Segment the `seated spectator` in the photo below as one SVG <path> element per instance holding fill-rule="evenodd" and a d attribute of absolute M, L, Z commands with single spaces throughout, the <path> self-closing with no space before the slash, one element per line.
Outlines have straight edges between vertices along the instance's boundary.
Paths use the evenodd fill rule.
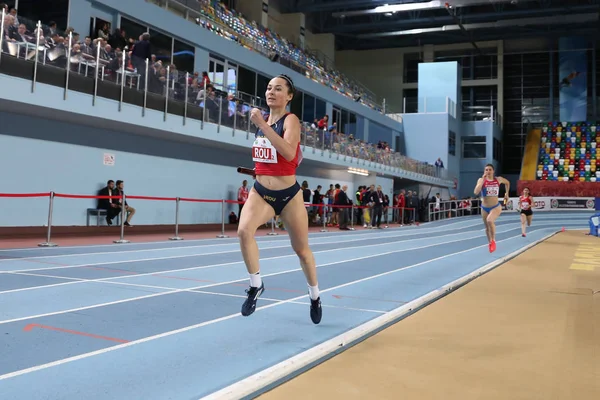
<path fill-rule="evenodd" d="M 124 223 L 125 226 L 133 226 L 130 224 L 131 218 L 135 215 L 136 209 L 128 205 L 126 199 L 124 204 L 127 216 L 126 220 Z M 120 180 L 117 180 L 116 185 L 117 190 L 116 191 L 118 196 L 122 196 L 124 193 L 124 181 Z M 122 199 L 116 199 L 117 205 L 120 213 L 122 209 Z"/>
<path fill-rule="evenodd" d="M 121 209 L 118 203 L 118 199 L 98 199 L 98 203 L 97 208 L 106 210 L 107 214 L 106 221 L 109 226 L 112 225 L 112 220 L 119 214 Z M 107 181 L 107 186 L 102 189 L 98 192 L 98 196 L 117 196 L 118 191 L 115 188 L 115 183 L 112 179 Z"/>

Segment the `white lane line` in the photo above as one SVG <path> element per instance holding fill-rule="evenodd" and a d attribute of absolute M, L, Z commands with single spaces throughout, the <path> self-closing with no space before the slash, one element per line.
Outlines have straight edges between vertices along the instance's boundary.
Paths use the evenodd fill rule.
<path fill-rule="evenodd" d="M 185 271 L 196 270 L 237 265 L 243 264 L 243 261 L 232 262 L 195 267 L 168 270 L 145 273 L 95 279 L 84 279 L 64 277 L 40 273 L 31 274 L 32 271 L 45 271 L 53 269 L 20 270 L 10 271 L 6 271 L 6 273 L 17 275 L 28 275 L 69 280 L 71 281 L 45 285 L 14 289 L 0 292 L 0 295 L 10 293 L 21 292 L 60 286 L 71 285 L 76 283 L 95 282 L 109 282 L 121 279 L 135 278 L 152 275 L 159 275 Z M 367 257 L 421 249 L 445 244 L 458 242 L 480 238 L 481 235 L 477 233 L 471 233 L 472 237 L 462 237 L 458 239 L 431 244 L 428 245 L 396 250 L 391 252 L 374 254 Z M 421 241 L 430 242 L 433 238 L 422 238 L 418 239 L 412 239 L 400 242 L 394 242 L 372 245 L 358 246 L 352 247 L 352 249 L 396 245 L 400 243 L 416 242 Z M 292 254 L 263 258 L 259 261 L 264 261 L 292 257 L 297 257 L 293 252 Z M 346 248 L 333 249 L 313 252 L 313 254 L 318 254 L 342 251 Z M 446 235 L 438 236 L 436 238 L 447 236 L 457 237 L 457 234 L 450 234 Z M 357 259 L 352 258 L 342 262 L 351 262 Z M 509 230 L 514 230 L 519 229 L 516 227 Z"/>
<path fill-rule="evenodd" d="M 367 337 L 386 325 L 400 320 L 411 312 L 429 304 L 446 294 L 454 291 L 461 286 L 498 267 L 558 233 L 555 231 L 530 244 L 500 258 L 412 300 L 407 304 L 389 311 L 385 314 L 370 320 L 356 327 L 351 328 L 332 338 L 327 340 L 284 360 L 268 367 L 223 388 L 202 397 L 201 400 L 213 400 L 236 399 L 255 397 L 267 387 L 313 363 L 321 361 L 328 355 L 333 353 L 342 348 L 355 343 L 359 340 Z"/>
<path fill-rule="evenodd" d="M 184 292 L 189 290 L 193 290 L 223 285 L 245 281 L 247 281 L 247 278 L 243 278 L 229 281 L 207 284 L 189 288 L 170 291 L 135 297 L 87 306 L 79 307 L 65 310 L 57 311 L 0 321 L 0 325 L 3 324 L 30 319 L 62 314 L 118 304 L 166 295 Z M 317 266 L 317 268 L 368 259 L 385 256 L 391 254 L 399 253 L 437 246 L 444 244 L 466 241 L 464 237 L 450 241 L 405 249 L 391 251 L 375 254 L 370 254 L 366 256 L 326 263 Z M 263 275 L 263 277 L 279 275 L 303 270 L 300 267 Z M 63 285 L 78 283 L 79 281 L 65 282 Z M 99 282 L 99 280 L 90 280 L 90 282 Z M 244 261 L 232 264 L 240 264 Z"/>
<path fill-rule="evenodd" d="M 226 263 L 195 267 L 159 271 L 140 274 L 125 275 L 121 276 L 93 279 L 76 278 L 38 273 L 32 273 L 24 271 L 4 271 L 8 274 L 17 275 L 43 277 L 66 280 L 66 282 L 7 290 L 5 291 L 0 291 L 0 295 L 5 294 L 63 286 L 81 283 L 95 282 L 114 283 L 115 280 L 142 277 L 152 275 L 159 275 L 185 271 L 198 270 L 220 267 L 225 267 L 243 264 L 243 261 L 235 261 Z M 473 237 L 463 237 L 457 240 L 445 241 L 430 245 L 414 247 L 394 251 L 382 254 L 388 254 L 407 251 L 414 250 L 467 240 L 477 239 L 479 236 Z M 292 257 L 296 257 L 295 253 L 287 255 L 262 258 L 259 261 L 265 261 Z M 375 245 L 356 246 L 351 249 L 363 247 L 374 247 L 395 244 L 399 242 L 388 243 Z M 344 249 L 337 249 L 317 251 L 312 254 L 336 252 Z M 507 230 L 497 231 L 497 233 L 506 233 L 520 228 L 515 227 Z M 400 242 L 403 243 L 414 241 L 432 240 L 428 239 L 422 238 L 420 239 L 413 239 Z M 351 262 L 357 259 L 349 259 L 341 262 Z M 435 238 L 446 236 L 456 236 L 456 234 L 438 236 Z M 137 284 L 129 283 L 132 287 Z M 547 226 L 554 226 L 551 223 Z"/>
<path fill-rule="evenodd" d="M 351 235 L 344 235 L 330 236 L 335 239 L 339 238 L 342 239 L 329 242 L 324 242 L 320 241 L 314 242 L 309 242 L 311 246 L 316 245 L 321 245 L 353 242 L 369 240 L 403 237 L 419 234 L 435 233 L 440 231 L 427 228 L 419 229 L 417 233 L 411 232 L 398 228 L 389 228 L 384 231 L 377 230 L 370 233 Z M 224 246 L 236 246 L 235 250 L 217 252 L 196 254 L 176 256 L 139 259 L 128 261 L 120 261 L 106 262 L 101 264 L 117 264 L 123 262 L 133 262 L 157 260 L 169 258 L 182 257 L 191 257 L 201 255 L 205 255 L 220 254 L 239 251 L 239 245 L 237 241 L 227 243 L 206 245 L 190 246 L 183 246 L 148 249 L 141 249 L 121 251 L 115 251 L 115 254 L 122 254 L 167 251 L 174 250 L 204 248 Z M 110 255 L 114 253 L 104 252 L 96 252 L 94 253 L 83 253 L 25 257 L 0 259 L 0 264 L 12 261 L 26 261 L 31 260 L 79 257 L 89 256 Z M 277 246 L 262 248 L 266 249 L 286 247 L 290 246 L 288 236 L 279 240 L 270 240 L 265 243 L 276 242 L 286 242 L 281 246 Z M 477 225 L 475 222 L 466 226 L 458 228 L 445 230 L 452 231 L 466 229 Z M 392 232 L 395 234 L 387 234 L 382 232 Z M 99 265 L 98 262 L 93 265 Z"/>
<path fill-rule="evenodd" d="M 385 314 L 387 311 L 359 308 L 322 304 L 322 308 L 326 308 L 341 309 L 354 311 L 374 313 L 381 314 Z M 230 294 L 214 292 L 203 291 L 197 290 L 190 290 L 190 292 L 195 293 L 219 296 L 241 298 L 246 299 L 247 296 L 241 295 Z M 283 302 L 287 300 L 267 298 L 261 296 L 259 299 L 272 302 Z M 290 301 L 289 304 L 295 304 L 307 306 L 311 304 L 308 302 L 294 301 Z"/>
<path fill-rule="evenodd" d="M 241 316 L 240 312 L 197 324 L 151 336 L 114 346 L 47 363 L 1 375 L 0 380 L 8 379 L 49 368 L 107 353 L 140 344 L 171 336 Z M 442 260 L 453 256 L 463 254 L 481 248 L 489 246 L 485 244 L 468 249 L 438 257 L 414 264 L 346 283 L 329 288 L 321 290 L 322 293 L 353 285 L 370 280 L 402 271 L 418 267 L 436 261 Z M 256 308 L 255 312 L 293 302 L 308 296 L 307 294 L 282 301 L 262 306 Z M 498 243 L 504 242 L 522 237 L 519 235 L 498 241 Z"/>
<path fill-rule="evenodd" d="M 178 255 L 159 257 L 119 261 L 102 262 L 60 266 L 53 266 L 38 268 L 22 268 L 5 271 L 0 271 L 0 275 L 4 273 L 27 272 L 61 270 L 65 269 L 98 266 L 134 263 L 196 257 L 234 253 L 239 253 L 239 248 L 234 250 L 199 254 L 183 255 Z M 390 242 L 374 244 L 363 246 L 356 246 L 352 248 L 363 247 L 370 247 L 385 246 L 394 243 L 408 243 L 414 241 L 434 239 L 457 235 L 457 232 L 452 234 L 438 235 L 394 242 Z M 512 224 L 503 225 L 497 228 L 510 228 L 507 230 L 497 230 L 497 233 L 503 233 L 512 230 L 511 226 L 520 227 L 520 222 Z M 334 242 L 310 244 L 314 246 L 336 244 L 340 243 L 345 244 L 353 241 L 342 240 Z M 374 239 L 400 238 L 410 236 L 411 235 L 385 235 Z M 267 250 L 285 248 L 290 248 L 290 243 L 285 244 L 287 245 L 267 247 L 258 250 Z M 459 234 L 484 232 L 485 228 L 458 233 Z M 314 253 L 321 253 L 333 251 L 337 251 L 338 249 L 315 251 Z M 536 226 L 555 226 L 555 224 L 538 225 Z M 214 266 L 229 265 L 227 264 L 218 264 Z M 134 276 L 143 276 L 146 274 L 138 274 Z M 206 266 L 200 268 L 207 268 L 212 266 Z M 364 239 L 359 239 L 358 241 L 364 241 Z M 195 269 L 200 267 L 191 267 Z M 129 277 L 127 276 L 119 278 Z"/>
<path fill-rule="evenodd" d="M 138 259 L 126 261 L 114 261 L 72 265 L 45 267 L 43 268 L 31 268 L 15 269 L 7 271 L 0 271 L 0 273 L 28 272 L 57 270 L 105 265 L 123 264 L 172 259 L 195 257 L 233 253 L 240 253 L 239 247 L 234 250 L 190 255 L 179 255 L 142 259 Z M 384 246 L 396 243 L 406 243 L 421 240 L 429 240 L 458 235 L 455 233 L 450 234 L 440 235 L 407 240 L 373 244 L 362 246 L 355 246 L 351 248 L 364 247 L 373 247 Z M 284 248 L 292 249 L 289 243 L 282 246 L 276 246 L 259 248 L 259 251 Z M 311 244 L 311 247 L 320 245 L 343 244 L 350 242 L 345 240 L 336 242 Z M 378 239 L 385 239 L 409 236 L 407 235 L 395 235 L 393 236 L 386 236 Z M 340 248 L 327 250 L 317 251 L 313 253 L 321 253 L 325 252 L 338 251 Z M 477 231 L 472 231 L 467 233 L 477 234 Z M 358 241 L 364 241 L 363 239 Z M 479 230 L 483 231 L 484 229 Z"/>
<path fill-rule="evenodd" d="M 414 230 L 419 229 L 419 231 L 427 229 L 435 229 L 437 225 L 445 227 L 468 222 L 462 218 L 466 219 L 469 217 L 461 217 L 461 219 L 456 218 L 455 221 L 447 224 L 441 224 L 444 220 L 421 223 L 422 228 L 414 226 L 397 226 L 389 229 L 400 230 Z M 336 233 L 328 232 L 310 232 L 309 237 L 318 236 L 319 239 L 338 236 L 342 235 L 347 236 L 368 235 L 368 233 L 357 233 L 362 231 L 349 232 L 341 231 Z M 100 245 L 68 246 L 63 246 L 55 248 L 56 250 L 67 249 L 85 249 L 90 248 L 92 249 L 110 247 L 111 248 L 116 248 L 114 244 L 102 244 Z M 137 246 L 153 246 L 157 244 L 172 244 L 172 241 L 168 241 L 145 242 L 120 244 L 118 248 Z M 32 247 L 29 248 L 0 249 L 0 253 L 9 252 L 34 251 L 41 251 L 40 247 Z M 197 242 L 205 242 L 216 241 L 219 239 L 209 238 L 203 239 L 191 239 L 185 241 L 190 243 Z M 257 236 L 257 241 L 273 241 L 273 237 Z M 220 239 L 229 242 L 216 245 L 221 245 L 237 243 L 237 239 L 232 238 L 230 239 Z M 91 254 L 103 254 L 107 252 L 99 253 L 82 253 L 78 255 Z M 176 247 L 164 247 L 160 249 L 168 249 Z M 212 246 L 210 245 L 199 245 L 198 247 Z M 140 249 L 141 252 L 146 249 Z M 55 249 L 47 249 L 51 251 Z"/>

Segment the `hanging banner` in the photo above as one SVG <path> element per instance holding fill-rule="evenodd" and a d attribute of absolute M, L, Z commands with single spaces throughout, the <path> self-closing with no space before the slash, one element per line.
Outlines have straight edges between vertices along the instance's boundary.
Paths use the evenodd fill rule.
<path fill-rule="evenodd" d="M 587 52 L 585 49 L 587 46 L 587 39 L 580 37 L 563 37 L 559 39 L 559 90 L 560 120 L 567 122 L 575 122 L 586 121 L 587 115 Z"/>

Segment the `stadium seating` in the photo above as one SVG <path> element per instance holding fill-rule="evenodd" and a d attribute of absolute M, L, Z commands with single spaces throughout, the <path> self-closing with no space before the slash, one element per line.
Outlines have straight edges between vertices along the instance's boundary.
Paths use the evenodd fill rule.
<path fill-rule="evenodd" d="M 72 73 L 87 76 L 91 79 L 95 76 L 106 84 L 110 82 L 120 84 L 121 76 L 125 74 L 125 86 L 143 91 L 144 83 L 140 73 L 133 64 L 131 56 L 116 46 L 109 52 L 103 46 L 109 44 L 106 40 L 102 41 L 96 33 L 89 44 L 84 43 L 85 36 L 81 35 L 71 45 L 69 58 L 69 33 L 74 29 L 68 27 L 67 31 L 57 30 L 58 37 L 54 40 L 49 36 L 50 28 L 42 23 L 41 29 L 37 29 L 37 22 L 20 16 L 17 21 L 25 26 L 24 31 L 18 35 L 17 25 L 12 16 L 6 16 L 4 34 L 0 43 L 0 49 L 5 57 L 10 56 L 32 62 L 36 58 L 35 45 L 39 33 L 38 59 L 40 66 L 67 69 Z M 241 92 L 210 82 L 210 87 L 214 90 L 210 96 L 202 85 L 202 78 L 186 75 L 185 71 L 178 70 L 175 64 L 159 60 L 149 64 L 149 75 L 147 92 L 154 95 L 167 96 L 173 101 L 188 102 L 188 110 L 198 107 L 205 110 L 201 120 L 236 129 L 250 131 L 249 114 L 252 107 L 264 108 L 264 99 L 259 97 L 247 98 Z M 347 125 L 318 128 L 314 122 L 302 121 L 302 145 L 312 147 L 313 153 L 317 151 L 328 151 L 331 155 L 352 162 L 359 160 L 375 162 L 434 177 L 446 179 L 446 170 L 440 170 L 428 162 L 415 160 L 393 150 L 387 142 L 370 143 L 354 137 L 354 132 L 343 132 L 356 129 Z M 123 53 L 125 57 L 125 72 L 122 71 Z"/>
<path fill-rule="evenodd" d="M 600 145 L 600 125 L 595 122 L 549 122 L 542 130 L 539 153 L 537 175 L 537 180 L 559 181 L 600 182 L 600 154 L 597 150 Z"/>
<path fill-rule="evenodd" d="M 301 49 L 275 32 L 256 23 L 247 20 L 235 10 L 227 8 L 224 4 L 217 0 L 200 0 L 192 7 L 201 13 L 198 24 L 223 38 L 237 42 L 249 50 L 256 50 L 267 56 L 271 51 L 292 63 L 302 67 L 307 78 L 326 86 L 352 99 L 360 98 L 360 103 L 381 112 L 381 105 L 377 103 L 373 95 L 339 71 L 327 68 L 317 58 Z M 294 69 L 294 65 L 289 65 Z"/>

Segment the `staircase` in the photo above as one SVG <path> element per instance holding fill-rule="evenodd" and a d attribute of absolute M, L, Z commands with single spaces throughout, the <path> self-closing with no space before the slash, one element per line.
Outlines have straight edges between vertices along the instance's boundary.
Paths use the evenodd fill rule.
<path fill-rule="evenodd" d="M 538 159 L 541 137 L 541 128 L 533 128 L 528 131 L 526 142 L 521 169 L 520 180 L 529 181 L 536 179 L 536 174 Z"/>

